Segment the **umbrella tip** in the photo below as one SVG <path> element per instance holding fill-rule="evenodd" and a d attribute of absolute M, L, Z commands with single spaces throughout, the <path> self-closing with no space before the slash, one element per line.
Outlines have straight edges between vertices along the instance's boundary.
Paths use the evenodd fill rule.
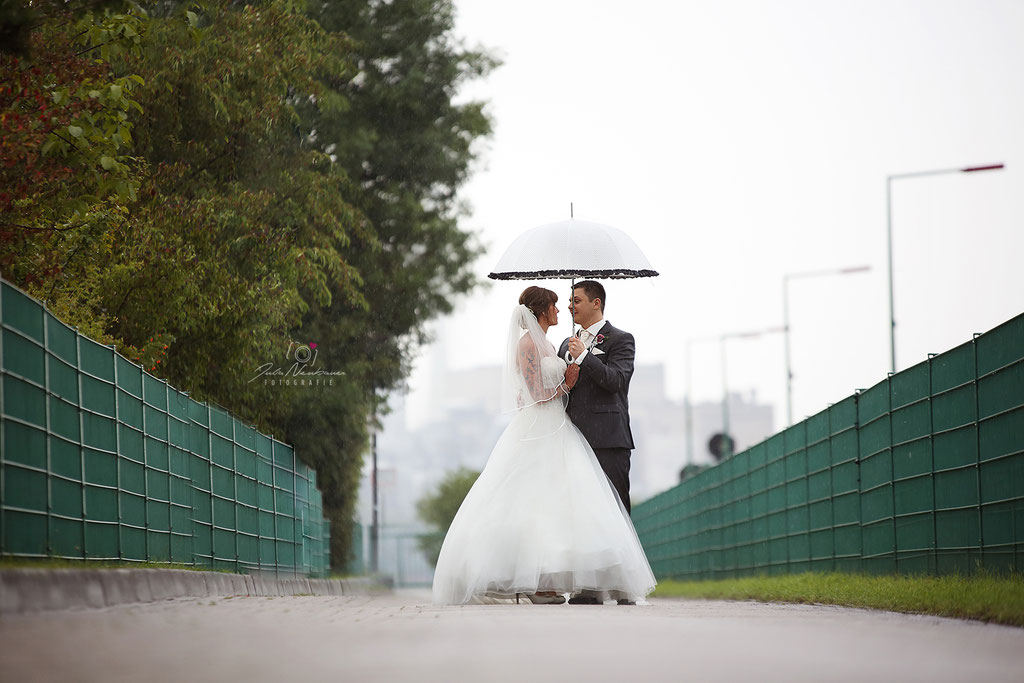
<path fill-rule="evenodd" d="M 573 211 L 573 204 L 574 203 L 570 202 L 570 217 L 571 219 L 574 218 Z"/>

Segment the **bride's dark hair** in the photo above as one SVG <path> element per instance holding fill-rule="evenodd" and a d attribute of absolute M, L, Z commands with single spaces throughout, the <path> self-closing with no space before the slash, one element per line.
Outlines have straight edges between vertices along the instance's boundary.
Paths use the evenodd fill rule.
<path fill-rule="evenodd" d="M 530 286 L 525 289 L 520 296 L 519 303 L 526 306 L 539 319 L 540 315 L 546 313 L 551 306 L 557 302 L 558 298 L 556 292 L 537 286 Z"/>

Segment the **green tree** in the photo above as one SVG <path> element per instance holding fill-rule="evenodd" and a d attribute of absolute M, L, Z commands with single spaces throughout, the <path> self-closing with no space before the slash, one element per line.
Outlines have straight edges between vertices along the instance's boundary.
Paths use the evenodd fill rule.
<path fill-rule="evenodd" d="M 124 230 L 146 170 L 145 161 L 132 154 L 132 130 L 142 107 L 137 100 L 145 82 L 136 72 L 114 73 L 112 60 L 139 53 L 150 21 L 138 9 L 86 11 L 87 4 L 42 2 L 33 4 L 28 16 L 40 22 L 32 31 L 18 25 L 20 53 L 0 50 L 0 200 L 0 269 L 6 277 L 45 301 L 64 320 L 104 343 L 114 341 L 108 330 L 109 317 L 100 302 L 102 294 L 96 276 L 113 257 L 115 232 Z M 12 34 L 7 14 L 2 17 L 5 34 Z"/>
<path fill-rule="evenodd" d="M 352 59 L 357 71 L 340 92 L 350 106 L 316 113 L 313 124 L 321 145 L 362 189 L 354 202 L 374 227 L 382 248 L 361 252 L 353 262 L 365 278 L 370 314 L 368 344 L 378 361 L 401 365 L 396 376 L 405 376 L 409 349 L 424 341 L 424 321 L 452 310 L 452 298 L 478 285 L 469 267 L 481 251 L 472 234 L 459 228 L 458 219 L 465 211 L 457 200 L 458 189 L 467 178 L 476 154 L 473 142 L 492 131 L 482 102 L 455 103 L 455 96 L 463 82 L 486 75 L 497 62 L 484 52 L 464 49 L 453 36 L 454 8 L 449 0 L 396 0 L 390 3 L 349 0 L 312 1 L 308 12 L 326 29 L 342 31 L 352 39 Z"/>
<path fill-rule="evenodd" d="M 458 510 L 480 473 L 464 467 L 448 472 L 433 492 L 426 494 L 417 503 L 417 511 L 420 519 L 433 528 L 433 532 L 420 537 L 419 546 L 433 566 L 435 566 L 445 537 Z"/>
<path fill-rule="evenodd" d="M 299 108 L 341 106 L 325 84 L 349 77 L 346 40 L 330 34 L 282 0 L 235 10 L 227 3 L 209 4 L 203 14 L 180 13 L 154 23 L 140 69 L 150 84 L 141 101 L 146 110 L 160 113 L 140 121 L 135 132 L 137 149 L 153 170 L 135 215 L 155 227 L 161 239 L 139 247 L 145 251 L 142 268 L 120 270 L 107 289 L 118 296 L 109 302 L 117 317 L 115 335 L 132 344 L 162 330 L 173 337 L 160 371 L 175 384 L 226 406 L 279 435 L 292 404 L 253 378 L 259 365 L 282 357 L 307 312 L 330 304 L 335 298 L 355 308 L 365 307 L 359 274 L 345 253 L 375 248 L 376 240 L 364 218 L 344 197 L 355 192 L 342 169 L 308 142 L 309 132 L 300 119 Z"/>
<path fill-rule="evenodd" d="M 300 327 L 304 313 L 333 303 L 348 310 L 365 311 L 361 277 L 346 255 L 378 248 L 372 227 L 346 197 L 359 195 L 343 169 L 317 148 L 300 116 L 345 105 L 337 91 L 352 74 L 345 37 L 329 34 L 285 0 L 235 9 L 225 1 L 188 9 L 168 3 L 148 3 L 155 19 L 134 8 L 129 18 L 87 7 L 77 15 L 54 13 L 35 29 L 27 56 L 0 54 L 16 81 L 2 84 L 4 165 L 0 173 L 0 199 L 4 208 L 0 230 L 0 264 L 6 277 L 45 300 L 57 314 L 199 399 L 213 400 L 280 437 L 293 410 L 301 427 L 308 402 L 298 395 L 281 395 L 249 379 L 263 362 L 279 359 Z M 349 474 L 365 447 L 366 393 L 357 374 L 321 406 L 333 429 L 312 437 L 300 431 L 298 450 L 331 488 L 353 493 L 357 483 Z M 339 544 L 348 544 L 351 513 L 335 534 Z"/>
<path fill-rule="evenodd" d="M 468 175 L 477 151 L 472 142 L 489 134 L 492 126 L 481 102 L 454 102 L 459 86 L 467 80 L 484 76 L 497 62 L 485 53 L 463 48 L 453 36 L 454 8 L 448 0 L 395 0 L 389 3 L 360 0 L 310 0 L 307 13 L 327 30 L 344 33 L 351 41 L 352 78 L 333 85 L 347 106 L 303 111 L 310 130 L 316 130 L 315 143 L 341 167 L 359 191 L 348 197 L 373 228 L 379 247 L 350 252 L 351 265 L 361 274 L 366 307 L 357 307 L 335 298 L 330 306 L 310 310 L 303 318 L 302 330 L 315 330 L 332 360 L 363 392 L 359 404 L 348 408 L 363 411 L 359 419 L 337 420 L 336 406 L 325 403 L 310 408 L 320 416 L 295 412 L 286 432 L 294 443 L 304 442 L 311 421 L 330 437 L 321 449 L 307 443 L 306 452 L 319 452 L 336 460 L 338 488 L 324 488 L 325 508 L 330 500 L 336 526 L 351 524 L 357 482 L 366 445 L 366 424 L 380 406 L 378 395 L 398 387 L 410 371 L 417 347 L 427 341 L 426 322 L 452 310 L 454 298 L 478 285 L 470 266 L 481 250 L 473 234 L 458 226 L 465 209 L 457 200 L 458 190 Z M 332 539 L 332 561 L 341 565 L 351 543 L 340 535 Z"/>
<path fill-rule="evenodd" d="M 47 26 L 68 28 L 72 22 L 85 16 L 102 16 L 105 10 L 119 11 L 123 13 L 139 10 L 138 4 L 131 0 L 0 0 L 0 54 L 8 54 L 28 57 L 38 53 L 40 47 L 38 28 Z"/>
<path fill-rule="evenodd" d="M 316 469 L 332 529 L 332 565 L 347 562 L 356 493 L 368 431 L 387 392 L 401 386 L 429 319 L 451 310 L 453 298 L 476 285 L 469 265 L 480 250 L 472 234 L 460 228 L 457 195 L 475 156 L 473 141 L 491 130 L 482 104 L 452 102 L 463 80 L 481 76 L 495 63 L 486 55 L 461 48 L 451 34 L 453 6 L 444 0 L 295 2 L 279 0 L 129 3 L 112 0 L 39 0 L 26 12 L 0 11 L 0 18 L 15 40 L 0 49 L 4 70 L 21 80 L 0 82 L 3 165 L 0 171 L 0 264 L 5 276 L 42 298 L 60 316 L 201 400 L 210 399 L 295 445 L 298 455 Z M 341 373 L 325 391 L 272 389 L 250 380 L 261 363 L 280 359 L 292 339 L 318 343 L 319 366 Z"/>
<path fill-rule="evenodd" d="M 373 362 L 360 356 L 362 347 L 347 342 L 364 332 L 352 319 L 368 312 L 361 272 L 352 263 L 361 254 L 379 249 L 374 228 L 352 203 L 361 191 L 316 143 L 315 118 L 348 105 L 340 91 L 353 74 L 347 39 L 328 32 L 284 2 L 264 2 L 235 11 L 226 4 L 210 7 L 187 24 L 169 23 L 156 35 L 147 59 L 150 80 L 170 87 L 155 87 L 146 106 L 164 114 L 145 121 L 137 135 L 143 155 L 161 171 L 146 209 L 163 228 L 165 246 L 175 258 L 133 275 L 135 286 L 118 288 L 126 292 L 145 282 L 151 289 L 128 302 L 127 321 L 141 321 L 158 285 L 178 294 L 182 306 L 171 307 L 165 327 L 173 328 L 176 341 L 168 355 L 166 372 L 171 381 L 220 402 L 294 445 L 298 457 L 317 470 L 326 516 L 332 521 L 332 565 L 345 566 L 351 546 L 352 512 L 367 435 L 367 417 L 372 411 L 372 383 L 366 379 Z M 309 391 L 287 387 L 270 388 L 249 381 L 260 364 L 281 359 L 290 339 L 318 343 L 319 367 L 345 373 L 311 399 Z M 325 308 L 336 312 L 330 328 L 323 324 Z M 124 333 L 146 336 L 144 326 Z"/>

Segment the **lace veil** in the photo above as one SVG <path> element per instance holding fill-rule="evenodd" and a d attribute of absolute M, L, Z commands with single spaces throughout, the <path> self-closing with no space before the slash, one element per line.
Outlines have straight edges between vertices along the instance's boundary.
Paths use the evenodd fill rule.
<path fill-rule="evenodd" d="M 564 393 L 557 389 L 564 379 L 565 364 L 558 358 L 556 350 L 546 337 L 535 316 L 526 305 L 518 304 L 512 312 L 509 328 L 503 381 L 502 412 L 512 412 L 560 397 L 564 398 Z"/>

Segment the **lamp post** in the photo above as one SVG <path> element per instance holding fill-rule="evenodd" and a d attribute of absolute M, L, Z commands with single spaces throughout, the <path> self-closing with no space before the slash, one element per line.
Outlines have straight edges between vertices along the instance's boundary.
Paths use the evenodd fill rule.
<path fill-rule="evenodd" d="M 790 336 L 789 295 L 789 283 L 791 279 L 853 274 L 872 270 L 869 265 L 842 268 L 808 271 L 787 274 L 783 276 L 783 326 L 785 345 L 787 417 L 787 426 L 791 426 L 793 422 L 792 411 L 792 382 L 793 374 L 792 370 Z"/>
<path fill-rule="evenodd" d="M 887 209 L 887 233 L 890 327 L 891 365 L 892 374 L 897 371 L 895 338 L 895 330 L 896 324 L 894 314 L 892 215 L 892 180 L 947 174 L 976 172 L 1002 169 L 1006 166 L 1002 163 L 987 165 L 933 170 L 887 175 L 886 195 Z"/>
<path fill-rule="evenodd" d="M 723 421 L 723 432 L 728 438 L 725 442 L 725 451 L 722 456 L 724 460 L 732 455 L 733 440 L 729 435 L 729 425 L 730 419 L 728 403 L 728 392 L 726 354 L 726 342 L 730 339 L 751 339 L 758 338 L 765 334 L 775 333 L 784 331 L 783 327 L 773 327 L 765 329 L 745 332 L 727 333 L 720 336 L 721 369 L 723 397 L 722 403 Z"/>
<path fill-rule="evenodd" d="M 686 460 L 685 465 L 694 464 L 694 442 L 692 406 L 692 374 L 691 357 L 693 344 L 718 340 L 718 337 L 688 338 L 685 344 L 685 372 L 686 378 L 685 397 Z"/>
<path fill-rule="evenodd" d="M 367 417 L 370 434 L 371 468 L 371 524 L 369 544 L 369 567 L 371 575 L 376 575 L 379 570 L 379 553 L 381 518 L 381 508 L 379 491 L 380 485 L 379 479 L 380 471 L 378 464 L 378 447 L 377 438 L 382 426 L 379 416 L 379 406 L 386 402 L 386 395 L 376 389 L 373 395 L 369 397 L 371 409 Z"/>
<path fill-rule="evenodd" d="M 722 403 L 722 432 L 728 436 L 730 418 L 728 404 L 727 360 L 726 355 L 726 342 L 730 339 L 748 339 L 757 338 L 765 334 L 775 333 L 784 331 L 784 327 L 773 327 L 760 330 L 734 333 L 727 333 L 712 337 L 693 338 L 686 340 L 685 349 L 686 397 L 685 401 L 686 465 L 694 463 L 694 438 L 692 412 L 692 390 L 691 383 L 692 379 L 691 356 L 692 347 L 693 343 L 718 342 L 720 346 L 720 358 L 723 396 Z M 722 456 L 727 457 L 732 454 L 730 450 Z"/>
<path fill-rule="evenodd" d="M 378 572 L 379 568 L 379 514 L 378 479 L 377 438 L 376 426 L 375 425 L 371 437 L 372 471 L 371 477 L 372 491 L 372 515 L 370 545 L 370 573 L 375 576 Z"/>

